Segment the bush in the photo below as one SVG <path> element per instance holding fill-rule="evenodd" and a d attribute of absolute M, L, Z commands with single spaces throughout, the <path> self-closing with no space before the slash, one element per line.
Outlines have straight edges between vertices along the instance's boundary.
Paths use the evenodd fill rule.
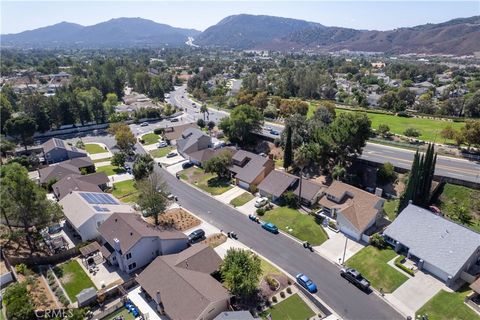
<path fill-rule="evenodd" d="M 292 285 L 292 283 L 290 279 L 288 279 L 287 283 L 289 284 L 287 285 Z"/>
<path fill-rule="evenodd" d="M 332 228 L 336 230 L 337 230 L 337 228 L 336 224 L 333 220 L 329 220 L 328 224 L 330 228 Z"/>
<path fill-rule="evenodd" d="M 279 284 L 277 280 L 269 276 L 267 276 L 265 280 L 272 291 L 274 291 L 278 289 Z"/>
<path fill-rule="evenodd" d="M 6 313 L 7 319 L 35 319 L 34 310 L 34 306 L 31 298 L 28 292 L 27 285 L 26 283 L 14 283 L 6 288 L 3 298 L 6 308 Z"/>
<path fill-rule="evenodd" d="M 396 258 L 394 263 L 395 265 L 396 266 L 406 272 L 412 276 L 414 276 L 415 275 L 413 271 L 401 263 L 405 260 L 405 256 L 401 255 L 400 256 Z"/>
<path fill-rule="evenodd" d="M 263 216 L 265 214 L 266 210 L 263 208 L 258 208 L 256 211 L 257 215 L 259 216 Z"/>
<path fill-rule="evenodd" d="M 273 296 L 272 298 L 272 302 L 275 303 L 277 303 L 278 300 L 276 296 Z"/>
<path fill-rule="evenodd" d="M 281 291 L 280 294 L 281 298 L 285 298 L 285 296 L 286 296 L 284 291 Z"/>
<path fill-rule="evenodd" d="M 160 135 L 164 133 L 164 128 L 155 128 L 153 132 L 158 135 Z"/>
<path fill-rule="evenodd" d="M 254 194 L 258 192 L 258 187 L 254 185 L 250 185 L 249 190 L 252 194 Z"/>
<path fill-rule="evenodd" d="M 291 191 L 289 191 L 284 193 L 283 198 L 284 201 L 287 206 L 294 209 L 298 208 L 298 197 Z"/>
<path fill-rule="evenodd" d="M 82 140 L 78 140 L 75 145 L 76 147 L 80 149 L 84 149 L 85 147 L 85 146 Z"/>
<path fill-rule="evenodd" d="M 370 238 L 370 243 L 371 245 L 380 249 L 384 249 L 386 246 L 385 238 L 378 233 L 374 233 Z"/>
<path fill-rule="evenodd" d="M 398 177 L 397 173 L 395 171 L 393 164 L 392 164 L 388 162 L 381 165 L 377 172 L 377 180 L 378 184 L 383 185 L 390 183 L 395 183 Z"/>
<path fill-rule="evenodd" d="M 292 294 L 292 291 L 290 287 L 289 286 L 286 290 L 288 294 Z"/>
<path fill-rule="evenodd" d="M 418 137 L 420 136 L 420 132 L 416 129 L 411 127 L 406 129 L 405 130 L 403 133 L 405 136 L 410 137 Z"/>
<path fill-rule="evenodd" d="M 15 266 L 15 268 L 16 272 L 20 274 L 25 275 L 27 271 L 27 266 L 24 264 L 22 263 Z"/>

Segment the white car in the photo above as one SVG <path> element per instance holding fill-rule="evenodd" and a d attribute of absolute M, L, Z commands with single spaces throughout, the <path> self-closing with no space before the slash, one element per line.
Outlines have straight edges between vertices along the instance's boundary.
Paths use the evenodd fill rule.
<path fill-rule="evenodd" d="M 269 201 L 268 198 L 264 197 L 260 198 L 258 198 L 255 202 L 255 207 L 258 208 L 265 206 L 268 202 Z"/>
<path fill-rule="evenodd" d="M 168 144 L 164 141 L 160 141 L 157 146 L 159 148 L 164 148 L 168 146 Z"/>
<path fill-rule="evenodd" d="M 145 122 L 144 122 L 139 125 L 142 127 L 144 127 L 149 125 L 149 123 Z"/>

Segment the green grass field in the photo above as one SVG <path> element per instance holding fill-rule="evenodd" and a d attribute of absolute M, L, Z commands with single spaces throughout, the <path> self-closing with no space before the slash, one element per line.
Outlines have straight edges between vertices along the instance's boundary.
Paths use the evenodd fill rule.
<path fill-rule="evenodd" d="M 76 295 L 84 289 L 92 287 L 96 289 L 97 288 L 79 264 L 78 260 L 72 260 L 58 266 L 59 270 L 55 271 L 61 282 L 63 287 L 72 301 L 76 301 Z"/>
<path fill-rule="evenodd" d="M 320 245 L 329 238 L 320 223 L 314 216 L 301 213 L 297 210 L 286 207 L 279 207 L 266 212 L 262 219 L 262 220 L 274 223 L 279 228 L 297 238 L 303 241 L 307 241 L 314 245 Z M 294 229 L 290 232 L 288 229 Z"/>
<path fill-rule="evenodd" d="M 396 217 L 396 213 L 399 201 L 398 199 L 393 199 L 395 200 L 391 200 L 385 201 L 384 206 L 384 210 L 386 214 L 390 221 L 393 221 Z"/>
<path fill-rule="evenodd" d="M 137 189 L 136 189 L 134 180 L 128 180 L 119 182 L 113 184 L 114 187 L 112 191 L 112 195 L 124 202 L 135 202 L 136 199 L 138 195 Z"/>
<path fill-rule="evenodd" d="M 96 168 L 96 172 L 103 172 L 108 176 L 109 176 L 126 172 L 125 171 L 125 169 L 116 166 L 110 165 L 106 165 L 108 166 L 101 166 Z"/>
<path fill-rule="evenodd" d="M 210 173 L 206 173 L 201 169 L 196 167 L 192 167 L 185 170 L 180 171 L 179 175 L 181 179 L 186 181 L 213 195 L 219 195 L 229 190 L 233 187 L 230 180 L 221 180 L 217 178 L 216 174 Z"/>
<path fill-rule="evenodd" d="M 97 144 L 85 144 L 85 150 L 90 154 L 94 154 L 108 152 L 108 150 L 106 150 L 101 146 Z"/>
<path fill-rule="evenodd" d="M 160 138 L 160 136 L 154 133 L 149 133 L 144 135 L 140 138 L 144 141 L 144 145 L 149 145 L 154 144 L 158 142 Z"/>
<path fill-rule="evenodd" d="M 167 147 L 161 148 L 160 148 L 150 151 L 150 155 L 154 158 L 159 158 L 164 157 L 169 153 L 174 150 L 174 147 L 170 146 Z"/>
<path fill-rule="evenodd" d="M 244 192 L 244 193 L 237 197 L 231 200 L 230 203 L 231 204 L 235 207 L 237 207 L 241 206 L 245 204 L 254 198 L 254 197 L 251 193 L 247 192 Z"/>
<path fill-rule="evenodd" d="M 267 315 L 270 314 L 272 319 L 277 320 L 285 320 L 308 319 L 315 315 L 315 314 L 306 303 L 302 300 L 298 294 L 294 294 L 281 302 L 271 307 L 265 311 L 260 314 L 262 318 L 266 319 Z"/>
<path fill-rule="evenodd" d="M 442 129 L 449 125 L 456 129 L 461 129 L 465 124 L 461 122 L 451 122 L 440 120 L 436 120 L 416 118 L 412 118 L 400 117 L 388 114 L 383 114 L 367 112 L 367 115 L 372 122 L 372 128 L 377 129 L 380 124 L 385 124 L 389 126 L 391 132 L 397 134 L 403 134 L 406 128 L 415 128 L 422 134 L 417 138 L 426 141 L 434 141 L 443 143 L 444 139 L 439 136 Z M 337 108 L 336 110 L 337 114 L 351 112 L 362 112 L 360 111 L 353 111 Z M 454 141 L 446 141 L 452 143 Z"/>
<path fill-rule="evenodd" d="M 460 223 L 456 215 L 457 211 L 457 208 L 462 206 L 470 211 L 472 218 L 469 224 L 466 224 L 466 226 L 480 233 L 480 191 L 462 186 L 455 185 L 447 183 L 440 198 L 438 205 L 441 210 L 451 219 Z"/>
<path fill-rule="evenodd" d="M 357 269 L 365 278 L 369 280 L 372 286 L 378 290 L 383 289 L 383 292 L 388 293 L 392 292 L 396 289 L 409 278 L 386 263 L 397 256 L 397 253 L 391 249 L 380 250 L 372 246 L 367 246 L 360 251 L 348 260 L 346 262 L 347 266 Z"/>
<path fill-rule="evenodd" d="M 262 276 L 265 276 L 269 274 L 282 274 L 282 272 L 270 263 L 262 258 L 260 257 L 261 262 Z"/>
<path fill-rule="evenodd" d="M 439 292 L 416 312 L 416 316 L 428 314 L 428 318 L 432 320 L 479 320 L 480 316 L 474 311 L 467 306 L 464 302 L 465 297 L 471 293 L 472 291 L 465 287 L 456 292 L 447 292 L 443 290 Z"/>

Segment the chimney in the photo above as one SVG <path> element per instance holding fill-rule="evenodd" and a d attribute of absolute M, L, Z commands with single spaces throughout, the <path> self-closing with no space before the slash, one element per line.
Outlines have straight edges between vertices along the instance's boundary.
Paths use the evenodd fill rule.
<path fill-rule="evenodd" d="M 115 251 L 120 252 L 121 252 L 120 241 L 118 238 L 114 238 L 113 240 L 114 244 L 114 247 Z"/>
<path fill-rule="evenodd" d="M 157 290 L 156 295 L 156 299 L 158 304 L 162 303 L 161 302 L 161 297 L 160 292 L 161 291 Z"/>

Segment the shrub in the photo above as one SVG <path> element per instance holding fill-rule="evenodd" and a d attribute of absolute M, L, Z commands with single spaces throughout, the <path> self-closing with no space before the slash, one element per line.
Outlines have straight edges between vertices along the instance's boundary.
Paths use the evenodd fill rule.
<path fill-rule="evenodd" d="M 333 220 L 329 220 L 328 224 L 330 228 L 332 228 L 336 230 L 337 230 L 337 228 L 336 224 Z"/>
<path fill-rule="evenodd" d="M 386 246 L 385 238 L 378 233 L 374 233 L 370 238 L 370 243 L 371 245 L 380 249 L 384 249 Z"/>
<path fill-rule="evenodd" d="M 164 128 L 155 128 L 153 132 L 158 135 L 163 134 L 164 132 Z"/>
<path fill-rule="evenodd" d="M 15 266 L 15 268 L 16 272 L 20 274 L 25 275 L 27 271 L 27 266 L 24 264 L 22 263 Z"/>
<path fill-rule="evenodd" d="M 416 129 L 411 127 L 406 129 L 405 130 L 403 133 L 405 136 L 410 137 L 418 137 L 420 136 L 420 132 Z"/>
<path fill-rule="evenodd" d="M 254 185 L 250 185 L 249 190 L 252 194 L 254 194 L 258 192 L 258 187 Z"/>
<path fill-rule="evenodd" d="M 267 276 L 266 279 L 266 281 L 271 290 L 274 291 L 278 288 L 278 281 L 275 279 L 269 276 Z"/>
<path fill-rule="evenodd" d="M 266 210 L 263 208 L 258 208 L 256 211 L 257 215 L 259 216 L 263 216 L 265 214 Z"/>
<path fill-rule="evenodd" d="M 3 300 L 5 304 L 6 310 L 6 315 L 7 319 L 35 319 L 34 310 L 34 306 L 31 298 L 28 293 L 27 284 L 25 283 L 14 283 L 6 288 L 5 292 L 3 296 Z"/>
<path fill-rule="evenodd" d="M 405 256 L 401 255 L 396 258 L 394 263 L 395 265 L 396 266 L 406 272 L 412 276 L 414 276 L 415 275 L 413 271 L 401 263 L 405 260 Z"/>
<path fill-rule="evenodd" d="M 289 286 L 286 290 L 288 294 L 292 294 L 292 291 L 290 287 Z"/>
<path fill-rule="evenodd" d="M 278 300 L 276 296 L 273 296 L 272 298 L 272 302 L 275 303 L 277 303 Z"/>
<path fill-rule="evenodd" d="M 288 285 L 291 285 L 292 283 L 290 279 L 287 281 Z"/>
<path fill-rule="evenodd" d="M 285 296 L 286 296 L 284 291 L 281 291 L 280 294 L 281 298 L 285 298 Z"/>
<path fill-rule="evenodd" d="M 84 149 L 85 147 L 85 146 L 82 140 L 79 140 L 77 141 L 75 146 L 80 149 Z"/>
<path fill-rule="evenodd" d="M 283 198 L 284 201 L 287 206 L 294 209 L 298 207 L 298 197 L 291 191 L 289 191 L 284 193 Z"/>

